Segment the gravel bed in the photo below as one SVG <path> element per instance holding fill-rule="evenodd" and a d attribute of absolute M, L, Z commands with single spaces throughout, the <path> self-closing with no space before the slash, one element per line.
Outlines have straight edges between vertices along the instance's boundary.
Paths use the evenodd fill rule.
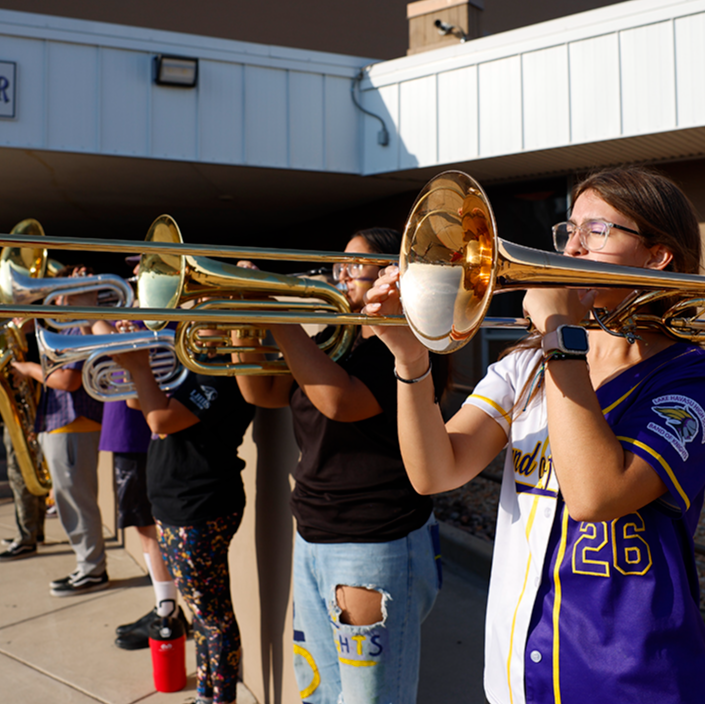
<path fill-rule="evenodd" d="M 472 481 L 454 490 L 433 496 L 434 510 L 438 519 L 464 530 L 490 543 L 494 541 L 497 511 L 500 489 L 500 484 L 479 476 Z M 696 562 L 700 580 L 701 602 L 701 611 L 705 612 L 705 556 L 696 552 Z M 504 452 L 488 466 L 484 474 L 500 479 L 503 467 Z M 701 514 L 700 520 L 695 536 L 695 542 L 705 546 L 705 509 Z"/>

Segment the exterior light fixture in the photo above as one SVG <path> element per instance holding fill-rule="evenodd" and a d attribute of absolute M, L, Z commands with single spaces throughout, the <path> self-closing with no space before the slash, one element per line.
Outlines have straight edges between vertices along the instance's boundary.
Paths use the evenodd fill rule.
<path fill-rule="evenodd" d="M 197 85 L 198 71 L 198 59 L 194 58 L 172 56 L 166 55 L 158 55 L 154 57 L 154 81 L 157 85 L 188 88 L 192 88 Z"/>

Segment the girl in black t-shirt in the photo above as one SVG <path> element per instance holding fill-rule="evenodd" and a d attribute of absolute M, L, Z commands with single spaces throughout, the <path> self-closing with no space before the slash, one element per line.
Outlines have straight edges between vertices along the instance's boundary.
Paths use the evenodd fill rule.
<path fill-rule="evenodd" d="M 295 472 L 296 485 L 290 502 L 298 524 L 294 556 L 294 668 L 302 699 L 306 702 L 415 702 L 417 688 L 421 622 L 431 609 L 440 585 L 436 526 L 430 499 L 419 496 L 409 484 L 401 459 L 396 429 L 396 386 L 392 357 L 368 327 L 362 326 L 350 353 L 335 364 L 298 325 L 272 326 L 272 332 L 292 374 L 287 376 L 237 377 L 244 397 L 250 402 L 268 408 L 291 406 L 301 457 Z M 375 281 L 379 268 L 365 264 L 336 265 L 334 273 L 354 312 L 364 306 L 364 293 Z M 345 252 L 382 253 L 399 251 L 400 233 L 378 228 L 358 232 L 349 242 Z M 244 353 L 237 359 L 243 362 L 258 362 L 257 355 Z"/>
<path fill-rule="evenodd" d="M 254 413 L 254 408 L 245 402 L 232 378 L 207 376 L 191 373 L 170 398 L 161 391 L 153 376 L 146 351 L 114 355 L 115 360 L 129 371 L 138 393 L 139 405 L 155 437 L 150 444 L 147 463 L 148 494 L 157 525 L 160 548 L 166 564 L 183 598 L 193 613 L 193 626 L 197 655 L 197 690 L 199 702 L 235 703 L 240 659 L 240 635 L 231 600 L 228 561 L 229 544 L 241 521 L 245 498 L 240 472 L 245 464 L 237 455 L 237 450 Z M 128 405 L 138 406 L 134 399 Z"/>

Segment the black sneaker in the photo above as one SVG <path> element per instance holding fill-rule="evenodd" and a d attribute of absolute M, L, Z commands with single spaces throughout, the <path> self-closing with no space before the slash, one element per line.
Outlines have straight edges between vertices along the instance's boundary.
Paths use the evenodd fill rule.
<path fill-rule="evenodd" d="M 50 589 L 61 588 L 70 583 L 73 578 L 78 576 L 78 571 L 75 571 L 71 574 L 63 578 L 53 580 L 50 584 Z"/>
<path fill-rule="evenodd" d="M 116 628 L 116 634 L 118 637 L 126 634 L 146 625 L 147 629 L 152 622 L 157 616 L 157 611 L 155 607 L 149 612 L 136 621 L 132 623 L 120 625 Z"/>
<path fill-rule="evenodd" d="M 154 620 L 158 618 L 156 608 L 149 613 L 145 615 L 134 623 L 120 626 L 116 629 L 117 636 L 115 643 L 119 648 L 127 650 L 135 650 L 148 648 L 149 644 L 149 629 Z M 188 636 L 190 626 L 186 617 L 180 605 L 179 604 L 177 617 L 181 622 L 184 629 L 184 633 Z"/>
<path fill-rule="evenodd" d="M 62 582 L 55 587 L 52 587 L 50 592 L 54 596 L 61 597 L 73 595 L 78 595 L 105 589 L 109 586 L 109 580 L 106 570 L 101 575 L 95 576 L 71 575 L 66 582 Z"/>
<path fill-rule="evenodd" d="M 10 538 L 5 538 L 1 540 L 1 543 L 8 546 L 21 540 L 22 539 Z M 37 544 L 45 544 L 45 538 L 44 534 L 37 535 Z"/>
<path fill-rule="evenodd" d="M 0 553 L 0 561 L 8 561 L 31 556 L 37 554 L 37 548 L 36 544 L 32 545 L 24 545 L 13 541 L 5 552 Z"/>

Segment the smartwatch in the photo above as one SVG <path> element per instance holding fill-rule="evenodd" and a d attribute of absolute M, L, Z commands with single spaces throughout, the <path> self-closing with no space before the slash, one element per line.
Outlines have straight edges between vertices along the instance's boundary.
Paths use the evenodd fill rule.
<path fill-rule="evenodd" d="M 545 334 L 542 340 L 542 349 L 545 355 L 555 351 L 569 355 L 584 356 L 589 352 L 589 346 L 587 332 L 583 327 L 571 325 L 561 325 L 555 331 Z"/>

